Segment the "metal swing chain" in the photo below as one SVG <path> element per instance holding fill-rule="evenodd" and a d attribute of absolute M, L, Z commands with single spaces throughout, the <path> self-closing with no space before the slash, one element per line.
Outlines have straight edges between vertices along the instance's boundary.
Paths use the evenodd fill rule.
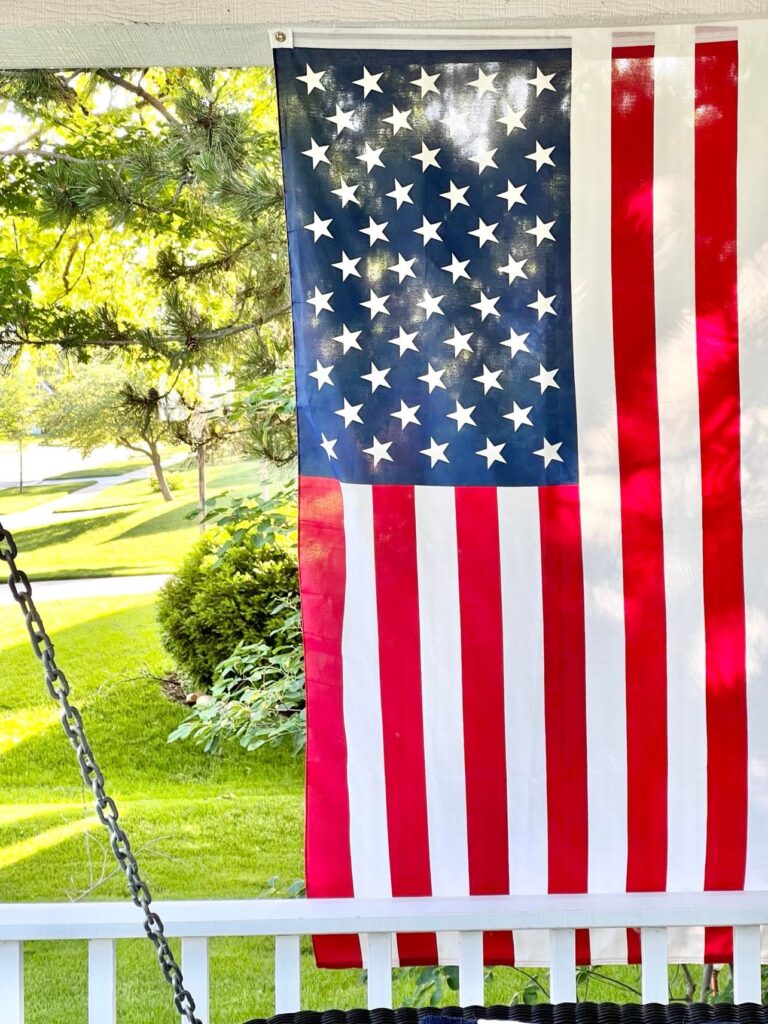
<path fill-rule="evenodd" d="M 111 849 L 125 877 L 133 902 L 144 914 L 144 931 L 154 946 L 162 974 L 173 989 L 175 1009 L 191 1024 L 203 1024 L 195 1014 L 196 1002 L 185 986 L 182 971 L 169 945 L 161 918 L 151 908 L 152 896 L 147 884 L 142 878 L 127 835 L 120 823 L 118 809 L 113 799 L 105 792 L 104 777 L 96 761 L 85 732 L 80 711 L 69 699 L 70 687 L 66 676 L 56 663 L 54 647 L 33 600 L 31 584 L 28 577 L 16 564 L 17 546 L 13 537 L 0 523 L 0 557 L 9 568 L 8 585 L 15 600 L 22 610 L 34 652 L 43 665 L 45 685 L 51 698 L 59 704 L 61 725 L 75 751 L 84 782 L 93 794 L 97 816 L 108 831 Z"/>

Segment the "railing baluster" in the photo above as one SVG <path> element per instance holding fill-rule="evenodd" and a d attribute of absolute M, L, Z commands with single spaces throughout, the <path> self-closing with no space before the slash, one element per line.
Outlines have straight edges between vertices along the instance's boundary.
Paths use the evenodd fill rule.
<path fill-rule="evenodd" d="M 642 990 L 642 1002 L 667 1004 L 669 998 L 668 973 L 667 928 L 651 927 L 641 928 Z"/>
<path fill-rule="evenodd" d="M 733 970 L 734 998 L 735 1003 L 760 1003 L 762 998 L 761 987 L 761 938 L 759 926 L 738 926 L 733 928 L 734 956 Z"/>
<path fill-rule="evenodd" d="M 550 934 L 550 1002 L 555 1003 L 563 1003 L 576 1002 L 575 929 L 551 929 Z"/>
<path fill-rule="evenodd" d="M 203 1024 L 207 1024 L 209 1016 L 209 960 L 208 939 L 204 937 L 182 938 L 181 943 L 182 969 L 187 986 L 193 994 L 196 1004 L 196 1013 Z"/>
<path fill-rule="evenodd" d="M 459 933 L 459 972 L 460 1000 L 462 1006 L 484 1005 L 484 972 L 483 949 L 483 933 L 476 931 Z"/>
<path fill-rule="evenodd" d="M 368 980 L 367 985 L 368 1009 L 391 1008 L 392 1004 L 392 956 L 391 935 L 387 933 L 371 933 L 367 935 L 368 945 L 368 961 L 367 966 Z"/>
<path fill-rule="evenodd" d="M 275 1014 L 297 1012 L 301 1007 L 300 935 L 281 935 L 275 938 Z"/>
<path fill-rule="evenodd" d="M 24 988 L 23 965 L 23 947 L 21 942 L 15 941 L 0 941 L 0 1004 L 3 1010 L 4 1020 L 9 1024 L 24 1024 Z"/>
<path fill-rule="evenodd" d="M 93 939 L 88 941 L 88 1024 L 115 1024 L 116 1018 L 116 960 L 114 939 Z"/>

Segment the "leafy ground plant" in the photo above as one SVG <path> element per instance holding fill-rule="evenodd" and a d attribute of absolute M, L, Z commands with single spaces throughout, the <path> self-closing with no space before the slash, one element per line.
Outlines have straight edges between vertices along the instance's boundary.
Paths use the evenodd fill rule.
<path fill-rule="evenodd" d="M 279 624 L 266 641 L 238 645 L 232 655 L 217 666 L 210 695 L 200 696 L 190 715 L 169 735 L 169 742 L 190 738 L 208 753 L 216 753 L 225 741 L 234 741 L 250 752 L 266 745 L 276 747 L 286 741 L 295 754 L 303 749 L 306 742 L 305 695 L 304 665 L 297 597 L 277 603 L 272 614 Z"/>

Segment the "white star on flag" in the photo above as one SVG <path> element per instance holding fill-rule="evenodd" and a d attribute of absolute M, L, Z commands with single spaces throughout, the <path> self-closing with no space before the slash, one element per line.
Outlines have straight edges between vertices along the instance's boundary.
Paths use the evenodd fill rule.
<path fill-rule="evenodd" d="M 527 80 L 527 84 L 535 86 L 537 99 L 541 94 L 541 92 L 547 90 L 555 92 L 556 90 L 551 81 L 555 77 L 555 73 L 545 75 L 538 66 L 536 69 L 536 75 L 533 79 Z"/>
<path fill-rule="evenodd" d="M 451 274 L 454 285 L 459 278 L 464 278 L 469 279 L 470 275 L 466 270 L 469 260 L 460 261 L 454 253 L 450 264 L 440 268 L 444 271 Z"/>
<path fill-rule="evenodd" d="M 472 332 L 464 334 L 460 333 L 458 328 L 454 327 L 453 338 L 445 339 L 444 344 L 451 345 L 454 349 L 454 357 L 458 356 L 460 352 L 465 351 L 472 353 L 472 349 L 468 342 L 472 336 Z"/>
<path fill-rule="evenodd" d="M 497 148 L 481 150 L 476 155 L 469 158 L 478 164 L 478 173 L 481 174 L 486 169 L 491 167 L 496 168 L 498 167 L 494 159 Z"/>
<path fill-rule="evenodd" d="M 429 241 L 442 241 L 439 230 L 442 225 L 442 221 L 433 222 L 429 222 L 425 215 L 422 218 L 422 224 L 420 228 L 414 229 L 414 233 L 420 234 L 422 237 L 423 244 L 425 247 Z"/>
<path fill-rule="evenodd" d="M 372 361 L 370 373 L 361 375 L 361 379 L 369 381 L 372 393 L 376 392 L 379 387 L 391 388 L 391 385 L 387 382 L 386 378 L 390 371 L 390 368 L 378 369 Z"/>
<path fill-rule="evenodd" d="M 538 374 L 530 378 L 531 381 L 539 384 L 541 395 L 550 387 L 559 389 L 560 385 L 555 380 L 555 375 L 559 372 L 557 368 L 550 370 L 545 369 L 541 363 Z"/>
<path fill-rule="evenodd" d="M 373 246 L 376 241 L 389 241 L 386 233 L 386 229 L 388 225 L 387 221 L 377 223 L 369 215 L 369 220 L 368 227 L 360 229 L 360 233 L 369 235 L 369 246 Z"/>
<path fill-rule="evenodd" d="M 361 346 L 358 342 L 358 338 L 362 332 L 358 331 L 353 332 L 349 330 L 347 326 L 343 325 L 341 335 L 333 336 L 333 340 L 338 342 L 342 345 L 343 355 L 350 349 L 353 348 L 361 350 Z"/>
<path fill-rule="evenodd" d="M 520 352 L 529 352 L 526 341 L 530 333 L 518 334 L 511 328 L 509 338 L 501 342 L 500 345 L 510 348 L 510 358 L 514 358 L 514 356 Z"/>
<path fill-rule="evenodd" d="M 302 155 L 306 156 L 312 160 L 313 170 L 321 163 L 331 164 L 326 155 L 329 145 L 321 146 L 312 138 L 309 140 L 311 144 L 308 150 L 302 151 Z"/>
<path fill-rule="evenodd" d="M 321 433 L 321 446 L 327 454 L 329 461 L 332 459 L 338 459 L 338 457 L 334 450 L 337 443 L 337 439 L 328 439 L 324 433 Z"/>
<path fill-rule="evenodd" d="M 514 130 L 519 129 L 525 130 L 526 126 L 521 119 L 521 114 L 514 111 L 509 104 L 505 104 L 505 112 L 503 116 L 496 119 L 498 123 L 503 124 L 507 130 L 507 135 L 511 134 Z"/>
<path fill-rule="evenodd" d="M 362 78 L 355 80 L 354 84 L 361 86 L 364 94 L 364 98 L 368 97 L 369 92 L 373 91 L 381 93 L 382 90 L 378 82 L 382 76 L 383 72 L 375 74 L 371 74 L 364 66 Z"/>
<path fill-rule="evenodd" d="M 401 429 L 404 430 L 407 425 L 411 424 L 420 425 L 420 420 L 415 416 L 421 405 L 408 406 L 401 398 L 399 411 L 393 412 L 389 416 L 401 420 Z"/>
<path fill-rule="evenodd" d="M 398 211 L 403 203 L 413 204 L 414 202 L 409 194 L 411 189 L 413 188 L 413 184 L 401 185 L 399 181 L 395 177 L 394 182 L 394 187 L 392 191 L 386 193 L 387 197 L 393 198 L 396 202 Z"/>
<path fill-rule="evenodd" d="M 444 315 L 443 310 L 439 307 L 444 295 L 433 296 L 426 290 L 424 290 L 423 299 L 415 304 L 424 310 L 428 321 L 432 314 Z"/>
<path fill-rule="evenodd" d="M 493 389 L 503 390 L 502 385 L 497 382 L 502 370 L 493 371 L 485 364 L 483 364 L 483 373 L 472 380 L 482 384 L 485 395 Z"/>
<path fill-rule="evenodd" d="M 425 172 L 428 167 L 433 166 L 439 169 L 440 165 L 436 158 L 440 151 L 439 147 L 433 150 L 428 148 L 423 141 L 421 152 L 413 155 L 412 159 L 420 161 L 422 165 L 422 172 Z"/>
<path fill-rule="evenodd" d="M 508 211 L 512 209 L 515 204 L 527 205 L 526 200 L 521 196 L 527 186 L 524 184 L 520 186 L 515 186 L 512 182 L 508 180 L 506 190 L 497 194 L 499 198 L 505 199 L 507 203 L 507 207 Z"/>
<path fill-rule="evenodd" d="M 374 166 L 385 167 L 379 155 L 383 152 L 383 147 L 376 149 L 371 148 L 366 142 L 363 153 L 357 156 L 357 159 L 365 163 L 369 174 Z"/>
<path fill-rule="evenodd" d="M 537 215 L 535 227 L 526 230 L 526 233 L 533 235 L 536 239 L 537 248 L 543 240 L 549 240 L 556 241 L 551 232 L 551 228 L 556 224 L 554 220 L 545 224 Z"/>
<path fill-rule="evenodd" d="M 362 257 L 354 258 L 347 257 L 346 251 L 342 250 L 340 261 L 332 264 L 334 268 L 339 269 L 342 274 L 342 279 L 346 280 L 349 275 L 359 277 L 361 276 L 357 269 L 357 265 L 360 261 Z"/>
<path fill-rule="evenodd" d="M 533 407 L 521 408 L 517 403 L 513 401 L 513 409 L 511 413 L 504 414 L 504 418 L 513 421 L 515 433 L 523 425 L 533 426 L 531 421 L 529 415 Z"/>
<path fill-rule="evenodd" d="M 478 68 L 478 77 L 474 81 L 467 83 L 472 87 L 476 89 L 478 97 L 482 97 L 487 92 L 498 92 L 494 84 L 494 80 L 499 72 L 494 72 L 490 74 L 485 73 L 482 69 Z"/>
<path fill-rule="evenodd" d="M 322 83 L 322 79 L 326 72 L 325 70 L 314 72 L 308 64 L 306 66 L 306 74 L 297 76 L 297 80 L 304 82 L 307 88 L 308 95 L 316 88 L 325 92 L 325 87 Z"/>
<path fill-rule="evenodd" d="M 475 411 L 476 406 L 464 407 L 456 400 L 456 408 L 454 412 L 446 415 L 447 417 L 455 420 L 457 424 L 457 431 L 460 431 L 464 425 L 477 426 L 471 414 Z"/>
<path fill-rule="evenodd" d="M 546 148 L 541 146 L 537 139 L 534 152 L 526 155 L 526 158 L 536 163 L 536 171 L 539 172 L 542 166 L 546 165 L 555 166 L 554 162 L 551 157 L 551 155 L 555 148 L 554 146 Z"/>
<path fill-rule="evenodd" d="M 398 254 L 398 263 L 388 267 L 388 271 L 397 273 L 400 284 L 407 277 L 417 277 L 412 268 L 416 260 L 415 256 L 409 260 L 404 259 L 403 254 Z"/>
<path fill-rule="evenodd" d="M 361 301 L 360 305 L 369 309 L 370 313 L 370 318 L 372 321 L 378 313 L 389 315 L 389 311 L 386 307 L 386 303 L 390 296 L 388 295 L 379 296 L 370 288 L 370 296 L 369 300 Z"/>
<path fill-rule="evenodd" d="M 336 103 L 336 111 L 334 115 L 328 116 L 325 119 L 333 123 L 336 127 L 337 136 L 345 129 L 353 129 L 352 120 L 356 111 L 352 110 L 344 112 L 340 106 Z"/>
<path fill-rule="evenodd" d="M 430 444 L 429 448 L 420 451 L 420 454 L 424 455 L 430 458 L 431 462 L 431 469 L 439 462 L 443 462 L 448 463 L 449 461 L 444 452 L 448 446 L 448 442 L 439 445 L 434 438 L 430 438 Z"/>
<path fill-rule="evenodd" d="M 363 423 L 363 421 L 359 414 L 359 412 L 362 407 L 362 403 L 357 405 L 351 405 L 346 398 L 343 398 L 343 408 L 334 412 L 344 419 L 345 429 L 349 427 L 352 422 Z"/>
<path fill-rule="evenodd" d="M 321 237 L 333 238 L 328 226 L 332 223 L 332 219 L 322 220 L 315 211 L 312 223 L 305 225 L 305 229 L 312 232 L 314 237 L 315 244 Z"/>
<path fill-rule="evenodd" d="M 552 461 L 563 462 L 563 460 L 559 453 L 562 442 L 550 443 L 544 436 L 542 448 L 533 452 L 533 454 L 544 458 L 544 465 L 546 469 Z"/>
<path fill-rule="evenodd" d="M 494 297 L 487 296 L 482 292 L 479 301 L 476 303 L 471 304 L 472 308 L 479 309 L 481 316 L 481 320 L 485 320 L 488 315 L 501 316 L 496 308 L 496 304 L 499 300 L 500 296 Z"/>
<path fill-rule="evenodd" d="M 528 260 L 524 259 L 520 260 L 515 260 L 510 252 L 508 259 L 507 264 L 499 268 L 499 273 L 506 273 L 508 276 L 508 283 L 511 285 L 513 281 L 519 278 L 524 279 L 528 279 L 522 268 Z"/>
<path fill-rule="evenodd" d="M 331 365 L 324 367 L 319 360 L 316 360 L 316 370 L 309 373 L 309 376 L 316 380 L 318 389 L 319 391 L 326 384 L 333 386 L 333 382 L 331 381 L 330 374 L 334 367 Z"/>
<path fill-rule="evenodd" d="M 486 224 L 482 218 L 479 218 L 478 227 L 474 230 L 470 230 L 467 234 L 478 237 L 478 244 L 481 249 L 486 242 L 499 242 L 495 234 L 495 230 L 498 226 L 498 222 L 491 224 Z"/>
<path fill-rule="evenodd" d="M 428 363 L 428 369 L 427 373 L 417 378 L 418 380 L 423 381 L 428 385 L 430 395 L 435 388 L 445 389 L 446 387 L 442 380 L 445 369 L 436 370 L 431 363 Z"/>
<path fill-rule="evenodd" d="M 347 185 L 345 179 L 341 178 L 341 187 L 331 190 L 332 193 L 340 197 L 342 207 L 343 209 L 350 201 L 360 206 L 360 201 L 356 196 L 356 192 L 360 184 L 351 185 Z"/>
<path fill-rule="evenodd" d="M 411 80 L 410 84 L 419 87 L 421 91 L 422 99 L 427 93 L 432 92 L 439 94 L 439 90 L 435 84 L 440 75 L 440 72 L 433 75 L 428 74 L 421 66 L 419 79 Z"/>
<path fill-rule="evenodd" d="M 334 292 L 323 293 L 315 286 L 313 297 L 306 300 L 315 307 L 315 315 L 317 316 L 321 311 L 326 310 L 333 313 L 332 307 L 329 301 Z"/>
<path fill-rule="evenodd" d="M 556 311 L 553 309 L 552 304 L 556 297 L 556 295 L 545 297 L 541 292 L 537 290 L 537 297 L 536 301 L 528 304 L 528 307 L 536 310 L 538 315 L 538 320 L 541 320 L 544 315 L 548 314 L 553 315 L 557 315 Z"/>
<path fill-rule="evenodd" d="M 458 187 L 451 179 L 448 191 L 440 194 L 441 198 L 449 199 L 451 212 L 457 205 L 470 206 L 466 196 L 469 186 Z"/>
<path fill-rule="evenodd" d="M 497 445 L 492 444 L 490 439 L 486 439 L 486 444 L 485 448 L 475 452 L 479 456 L 485 457 L 487 461 L 487 468 L 489 468 L 496 462 L 498 462 L 506 464 L 506 460 L 501 453 L 506 443 L 501 443 Z"/>
<path fill-rule="evenodd" d="M 417 346 L 413 343 L 419 332 L 407 333 L 402 326 L 399 329 L 399 335 L 395 338 L 389 339 L 389 343 L 399 347 L 399 353 L 401 357 L 407 350 L 418 351 Z"/>
<path fill-rule="evenodd" d="M 391 124 L 394 136 L 401 130 L 413 130 L 409 120 L 412 110 L 401 111 L 393 103 L 392 110 L 392 114 L 388 117 L 383 118 L 384 122 Z"/>
<path fill-rule="evenodd" d="M 375 468 L 381 460 L 389 461 L 393 461 L 392 457 L 388 452 L 393 442 L 379 442 L 374 434 L 371 447 L 363 449 L 363 452 L 372 456 Z"/>

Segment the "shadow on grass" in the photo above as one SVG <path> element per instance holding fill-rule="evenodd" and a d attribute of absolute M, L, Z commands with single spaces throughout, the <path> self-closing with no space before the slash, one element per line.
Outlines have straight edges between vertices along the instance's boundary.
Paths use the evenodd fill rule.
<path fill-rule="evenodd" d="M 152 535 L 160 534 L 191 526 L 193 522 L 192 518 L 188 518 L 195 514 L 197 510 L 197 505 L 193 500 L 172 508 L 143 522 L 136 524 L 119 535 L 115 540 L 120 540 Z"/>
<path fill-rule="evenodd" d="M 116 523 L 127 516 L 129 512 L 115 512 L 107 515 L 72 520 L 41 527 L 19 531 L 17 538 L 20 551 L 32 551 L 52 546 L 63 545 L 96 530 Z"/>

